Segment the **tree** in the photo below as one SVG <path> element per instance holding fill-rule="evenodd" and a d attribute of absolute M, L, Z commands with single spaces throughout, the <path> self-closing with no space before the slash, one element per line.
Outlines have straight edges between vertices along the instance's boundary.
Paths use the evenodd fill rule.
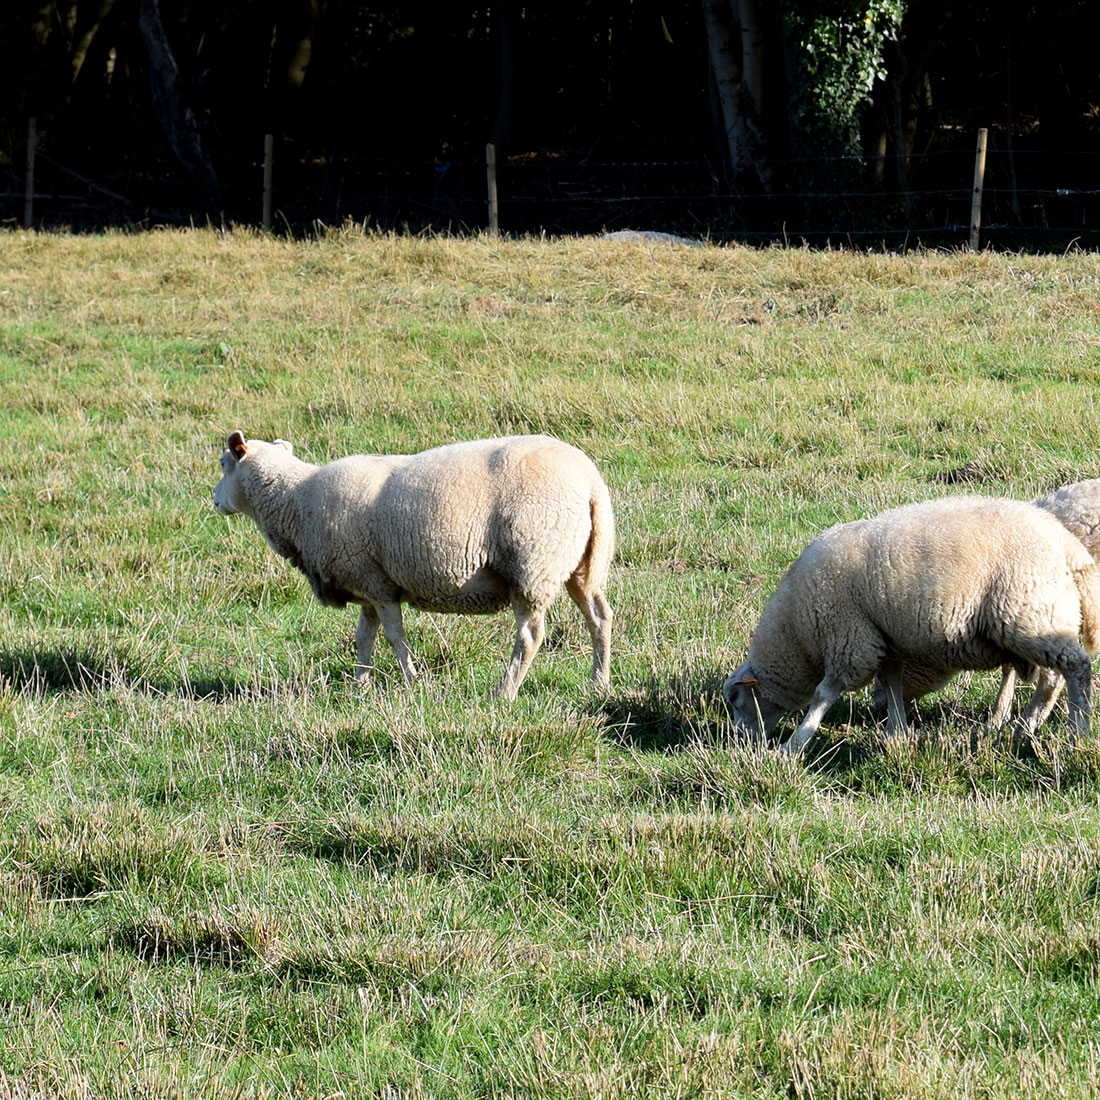
<path fill-rule="evenodd" d="M 203 140 L 174 55 L 167 39 L 161 18 L 158 0 L 139 0 L 138 25 L 148 54 L 151 103 L 167 140 L 177 158 L 199 186 L 206 201 L 216 208 L 220 205 L 220 190 L 216 174 L 205 152 Z"/>
<path fill-rule="evenodd" d="M 753 172 L 765 188 L 770 187 L 772 174 L 767 151 L 765 104 L 766 42 L 756 0 L 702 0 L 710 66 L 714 78 L 734 180 L 744 180 Z"/>
<path fill-rule="evenodd" d="M 756 0 L 702 0 L 710 62 L 715 79 L 734 179 L 744 179 L 751 171 L 767 189 L 780 178 L 775 161 L 788 157 L 861 155 L 861 122 L 876 83 L 885 77 L 885 46 L 896 37 L 904 0 L 790 0 L 780 8 L 769 8 L 770 19 Z"/>
<path fill-rule="evenodd" d="M 826 5 L 809 0 L 797 0 L 788 5 L 785 26 L 794 61 L 790 75 L 790 119 L 797 154 L 804 155 L 826 151 L 833 156 L 860 156 L 862 152 L 862 124 L 876 85 L 887 77 L 885 59 L 886 45 L 896 39 L 904 8 L 904 0 L 832 0 Z"/>

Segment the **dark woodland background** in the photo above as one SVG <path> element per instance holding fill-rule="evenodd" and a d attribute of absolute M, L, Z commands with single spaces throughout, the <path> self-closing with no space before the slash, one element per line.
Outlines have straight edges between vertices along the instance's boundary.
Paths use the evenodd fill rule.
<path fill-rule="evenodd" d="M 0 13 L 0 217 L 9 227 L 22 224 L 28 119 L 37 124 L 34 223 L 82 230 L 114 225 L 259 223 L 264 135 L 273 133 L 275 229 L 297 232 L 350 219 L 384 228 L 471 231 L 487 224 L 485 145 L 497 145 L 502 232 L 589 233 L 628 227 L 755 242 L 785 239 L 866 247 L 958 243 L 968 236 L 977 131 L 988 127 L 982 243 L 1005 248 L 1095 247 L 1100 241 L 1100 60 L 1092 4 L 925 0 L 612 0 L 602 3 L 395 4 L 302 0 L 8 0 Z"/>

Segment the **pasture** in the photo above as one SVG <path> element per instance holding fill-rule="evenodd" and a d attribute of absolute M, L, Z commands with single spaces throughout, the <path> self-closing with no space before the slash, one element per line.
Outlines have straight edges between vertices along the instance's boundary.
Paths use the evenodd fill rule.
<path fill-rule="evenodd" d="M 785 567 L 820 528 L 911 500 L 970 490 L 1025 498 L 1100 472 L 1100 257 L 685 248 L 594 239 L 559 241 L 393 237 L 347 228 L 304 241 L 208 230 L 91 236 L 0 234 L 0 1096 L 65 1100 L 136 1097 L 745 1098 L 1083 1097 L 1100 1093 L 1100 749 L 1064 750 L 1064 703 L 1034 754 L 1015 755 L 979 736 L 999 677 L 974 673 L 921 702 L 913 741 L 881 752 L 866 691 L 835 706 L 807 761 L 791 761 L 734 743 L 718 687 L 743 656 L 757 614 Z M 307 461 L 534 430 L 576 443 L 596 460 L 613 494 L 619 546 L 608 594 L 616 613 L 610 694 L 591 693 L 588 631 L 564 594 L 549 611 L 547 638 L 514 704 L 490 698 L 514 633 L 511 615 L 464 619 L 405 612 L 408 638 L 424 677 L 409 691 L 384 644 L 373 689 L 354 683 L 354 612 L 324 608 L 244 517 L 221 518 L 210 503 L 223 441 L 230 430 L 291 441 Z"/>

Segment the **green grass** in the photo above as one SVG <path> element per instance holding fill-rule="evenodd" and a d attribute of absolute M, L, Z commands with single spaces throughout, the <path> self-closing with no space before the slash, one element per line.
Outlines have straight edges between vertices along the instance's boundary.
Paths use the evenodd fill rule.
<path fill-rule="evenodd" d="M 1062 713 L 1032 755 L 1016 756 L 980 736 L 997 677 L 975 673 L 922 702 L 914 742 L 882 752 L 866 692 L 839 702 L 805 762 L 736 744 L 718 692 L 783 569 L 822 526 L 949 491 L 1029 496 L 1095 474 L 1100 371 L 1100 258 L 685 249 L 617 242 L 407 238 L 346 231 L 299 243 L 243 232 L 0 236 L 0 1095 L 22 1098 L 175 1097 L 931 1098 L 1100 1096 L 1100 747 L 1066 748 Z M 219 518 L 210 503 L 222 441 L 237 426 L 251 436 L 287 438 L 310 461 L 518 431 L 549 431 L 589 451 L 612 487 L 620 539 L 610 595 L 616 614 L 611 694 L 590 694 L 588 633 L 567 599 L 552 608 L 546 643 L 514 705 L 489 696 L 511 645 L 511 618 L 405 617 L 423 679 L 408 691 L 387 648 L 373 689 L 354 683 L 353 614 L 322 608 L 244 518 Z M 941 479 L 971 462 L 979 480 L 955 489 Z"/>

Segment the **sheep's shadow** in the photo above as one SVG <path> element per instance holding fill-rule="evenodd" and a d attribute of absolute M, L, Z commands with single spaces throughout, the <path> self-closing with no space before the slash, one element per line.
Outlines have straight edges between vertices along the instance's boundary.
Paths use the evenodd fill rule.
<path fill-rule="evenodd" d="M 607 736 L 621 746 L 647 752 L 672 753 L 689 744 L 708 743 L 721 744 L 730 737 L 730 724 L 720 690 L 726 675 L 717 671 L 693 672 L 689 671 L 666 677 L 649 676 L 635 691 L 606 696 L 592 709 L 602 720 Z"/>
<path fill-rule="evenodd" d="M 117 681 L 121 670 L 126 669 L 123 655 L 106 655 L 76 648 L 62 647 L 57 649 L 0 651 L 0 684 L 7 684 L 14 692 L 34 694 L 91 693 L 108 688 Z M 133 685 L 154 695 L 171 696 L 226 702 L 253 696 L 256 690 L 254 685 L 220 677 L 203 677 L 174 681 L 157 681 L 138 676 L 124 677 Z"/>
<path fill-rule="evenodd" d="M 670 676 L 647 678 L 636 690 L 605 697 L 594 711 L 603 721 L 606 736 L 621 746 L 640 751 L 670 754 L 703 744 L 718 748 L 755 747 L 761 752 L 775 752 L 797 726 L 800 714 L 786 717 L 766 741 L 754 740 L 736 733 L 721 692 L 726 673 L 713 670 L 690 670 Z M 870 761 L 884 753 L 885 722 L 877 718 L 869 692 L 844 696 L 832 706 L 820 730 L 802 752 L 802 760 L 808 769 L 835 777 L 858 772 Z M 910 720 L 919 746 L 936 741 L 943 716 L 939 707 L 925 707 L 913 712 Z"/>
<path fill-rule="evenodd" d="M 802 751 L 801 758 L 806 768 L 818 774 L 858 786 L 858 779 L 867 765 L 885 757 L 891 742 L 888 737 L 886 719 L 877 714 L 869 688 L 842 696 L 827 712 L 821 726 Z M 965 752 L 976 752 L 978 739 L 973 731 L 981 728 L 977 716 L 939 702 L 921 703 L 909 707 L 907 716 L 909 732 L 906 736 L 913 752 L 922 753 L 951 739 L 946 730 L 961 723 L 967 728 Z M 785 717 L 773 733 L 770 745 L 774 750 L 794 732 L 804 713 L 799 711 Z"/>
<path fill-rule="evenodd" d="M 71 648 L 61 648 L 50 650 L 0 651 L 0 683 L 9 684 L 14 691 L 38 693 L 89 692 L 101 686 L 108 674 L 108 662 L 99 655 Z"/>

